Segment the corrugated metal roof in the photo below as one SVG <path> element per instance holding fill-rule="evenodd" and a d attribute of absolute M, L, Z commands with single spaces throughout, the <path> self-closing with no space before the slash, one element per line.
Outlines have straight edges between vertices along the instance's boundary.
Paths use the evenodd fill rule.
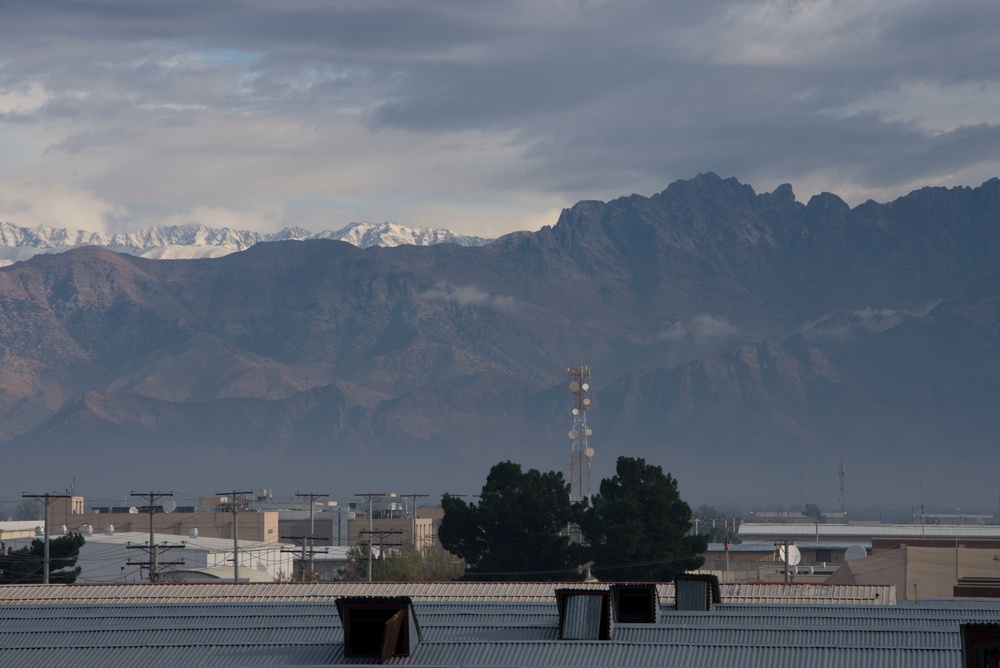
<path fill-rule="evenodd" d="M 555 600 L 554 590 L 567 583 L 385 582 L 361 583 L 220 583 L 191 583 L 84 585 L 16 585 L 0 586 L 0 603 L 8 605 L 90 603 L 125 601 L 134 602 L 171 602 L 332 600 L 346 596 L 408 596 L 415 601 L 528 601 L 549 602 Z M 834 604 L 857 603 L 892 605 L 895 601 L 895 587 L 890 585 L 829 585 L 814 583 L 724 583 L 720 585 L 723 603 L 827 603 Z M 674 584 L 658 584 L 657 589 L 661 601 L 673 601 Z M 574 588 L 608 589 L 609 583 L 572 583 Z"/>
<path fill-rule="evenodd" d="M 960 665 L 960 650 L 899 648 L 868 649 L 845 647 L 803 648 L 799 647 L 741 646 L 656 645 L 650 644 L 582 641 L 561 641 L 556 642 L 492 643 L 473 643 L 476 651 L 470 653 L 468 643 L 426 644 L 419 647 L 412 661 L 405 659 L 389 659 L 388 664 L 403 665 L 417 662 L 429 666 L 614 666 L 627 667 L 670 666 L 674 668 L 718 666 L 785 668 L 837 668 L 873 666 L 905 666 L 909 668 L 939 668 Z"/>
<path fill-rule="evenodd" d="M 960 622 L 1000 621 L 1000 601 L 972 599 L 903 606 L 779 606 L 728 605 L 709 612 L 666 612 L 658 624 L 622 624 L 615 627 L 613 641 L 555 641 L 558 619 L 554 602 L 490 602 L 476 601 L 416 602 L 414 606 L 425 639 L 409 658 L 392 659 L 389 663 L 419 666 L 691 666 L 785 666 L 829 668 L 880 666 L 960 666 Z M 0 665 L 35 666 L 71 665 L 77 668 L 124 666 L 282 666 L 371 664 L 371 660 L 343 658 L 343 630 L 333 602 L 126 603 L 28 606 L 0 606 Z"/>

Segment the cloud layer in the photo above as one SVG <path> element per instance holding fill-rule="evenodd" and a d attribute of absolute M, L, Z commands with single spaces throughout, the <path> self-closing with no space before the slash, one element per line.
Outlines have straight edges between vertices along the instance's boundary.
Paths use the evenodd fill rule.
<path fill-rule="evenodd" d="M 553 222 L 557 211 L 580 199 L 657 192 L 674 180 L 709 171 L 736 177 L 762 191 L 790 181 L 801 198 L 824 190 L 838 193 L 854 205 L 870 197 L 884 202 L 920 185 L 976 185 L 1000 172 L 1000 22 L 994 1 L 942 3 L 931 0 L 704 0 L 693 2 L 567 0 L 475 3 L 427 1 L 219 0 L 215 2 L 107 0 L 101 3 L 17 3 L 5 9 L 0 33 L 0 219 L 23 225 L 45 220 L 61 226 L 126 229 L 180 219 L 221 221 L 267 231 L 294 224 L 311 229 L 338 228 L 354 220 L 394 221 L 487 236 Z"/>

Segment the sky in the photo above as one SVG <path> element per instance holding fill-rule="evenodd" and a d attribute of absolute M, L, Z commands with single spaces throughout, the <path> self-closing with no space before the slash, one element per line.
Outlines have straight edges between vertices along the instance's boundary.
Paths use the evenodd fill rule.
<path fill-rule="evenodd" d="M 4 4 L 0 11 L 0 222 L 113 232 L 163 225 L 197 223 L 269 232 L 296 225 L 315 232 L 363 221 L 441 228 L 488 237 L 555 223 L 561 210 L 580 200 L 656 194 L 672 182 L 709 171 L 747 183 L 760 193 L 791 182 L 799 202 L 827 190 L 856 205 L 870 198 L 884 203 L 922 186 L 976 186 L 1000 173 L 1000 4 L 993 0 L 735 0 L 550 0 L 472 2 L 429 0 L 53 0 Z"/>

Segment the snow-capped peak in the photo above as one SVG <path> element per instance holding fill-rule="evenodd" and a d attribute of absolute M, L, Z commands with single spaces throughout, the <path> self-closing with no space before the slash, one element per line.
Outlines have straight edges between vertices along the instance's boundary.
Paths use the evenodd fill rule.
<path fill-rule="evenodd" d="M 96 245 L 118 252 L 155 259 L 180 259 L 216 257 L 243 250 L 262 242 L 316 239 L 330 239 L 341 240 L 363 248 L 375 246 L 422 245 L 453 243 L 466 246 L 480 246 L 489 243 L 490 239 L 458 235 L 443 229 L 408 228 L 392 223 L 353 223 L 335 232 L 327 231 L 314 233 L 299 227 L 290 227 L 271 234 L 228 228 L 212 228 L 197 224 L 146 228 L 130 233 L 109 234 L 44 226 L 27 228 L 0 221 L 0 267 L 42 253 L 56 253 L 86 245 Z"/>

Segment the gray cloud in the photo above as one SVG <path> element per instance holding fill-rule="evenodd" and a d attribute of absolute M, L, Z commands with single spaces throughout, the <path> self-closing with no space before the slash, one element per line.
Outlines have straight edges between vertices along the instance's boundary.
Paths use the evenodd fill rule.
<path fill-rule="evenodd" d="M 676 344 L 685 344 L 692 345 L 700 349 L 717 346 L 734 338 L 740 334 L 740 330 L 726 319 L 706 314 L 699 314 L 686 319 L 674 321 L 664 326 L 657 336 L 658 340 Z"/>
<path fill-rule="evenodd" d="M 452 286 L 454 285 L 441 284 L 420 294 L 421 298 L 430 301 L 442 301 L 452 303 L 462 308 L 482 306 L 500 310 L 510 310 L 514 308 L 516 302 L 512 297 L 504 295 L 493 295 L 474 285 Z"/>
<path fill-rule="evenodd" d="M 858 310 L 826 315 L 816 320 L 806 323 L 801 329 L 802 335 L 809 340 L 825 339 L 839 341 L 847 341 L 866 334 L 874 334 L 887 331 L 909 320 L 926 317 L 940 303 L 939 299 L 919 309 L 897 309 L 883 308 L 879 309 L 868 307 Z"/>
<path fill-rule="evenodd" d="M 121 213 L 125 225 L 151 224 L 138 213 L 155 210 L 175 215 L 205 207 L 248 212 L 282 224 L 339 227 L 353 219 L 389 219 L 490 235 L 539 223 L 540 215 L 582 199 L 657 192 L 674 180 L 709 171 L 736 177 L 762 192 L 789 181 L 803 199 L 820 191 L 836 192 L 850 202 L 890 199 L 922 185 L 976 185 L 1000 172 L 1000 25 L 994 1 L 980 0 L 952 4 L 925 0 L 745 0 L 666 3 L 659 0 L 465 3 L 448 0 L 359 0 L 331 3 L 320 0 L 111 1 L 7 3 L 0 31 L 0 181 L 43 181 L 48 193 L 89 191 L 92 200 Z M 296 220 L 301 201 L 328 203 L 314 220 Z"/>

